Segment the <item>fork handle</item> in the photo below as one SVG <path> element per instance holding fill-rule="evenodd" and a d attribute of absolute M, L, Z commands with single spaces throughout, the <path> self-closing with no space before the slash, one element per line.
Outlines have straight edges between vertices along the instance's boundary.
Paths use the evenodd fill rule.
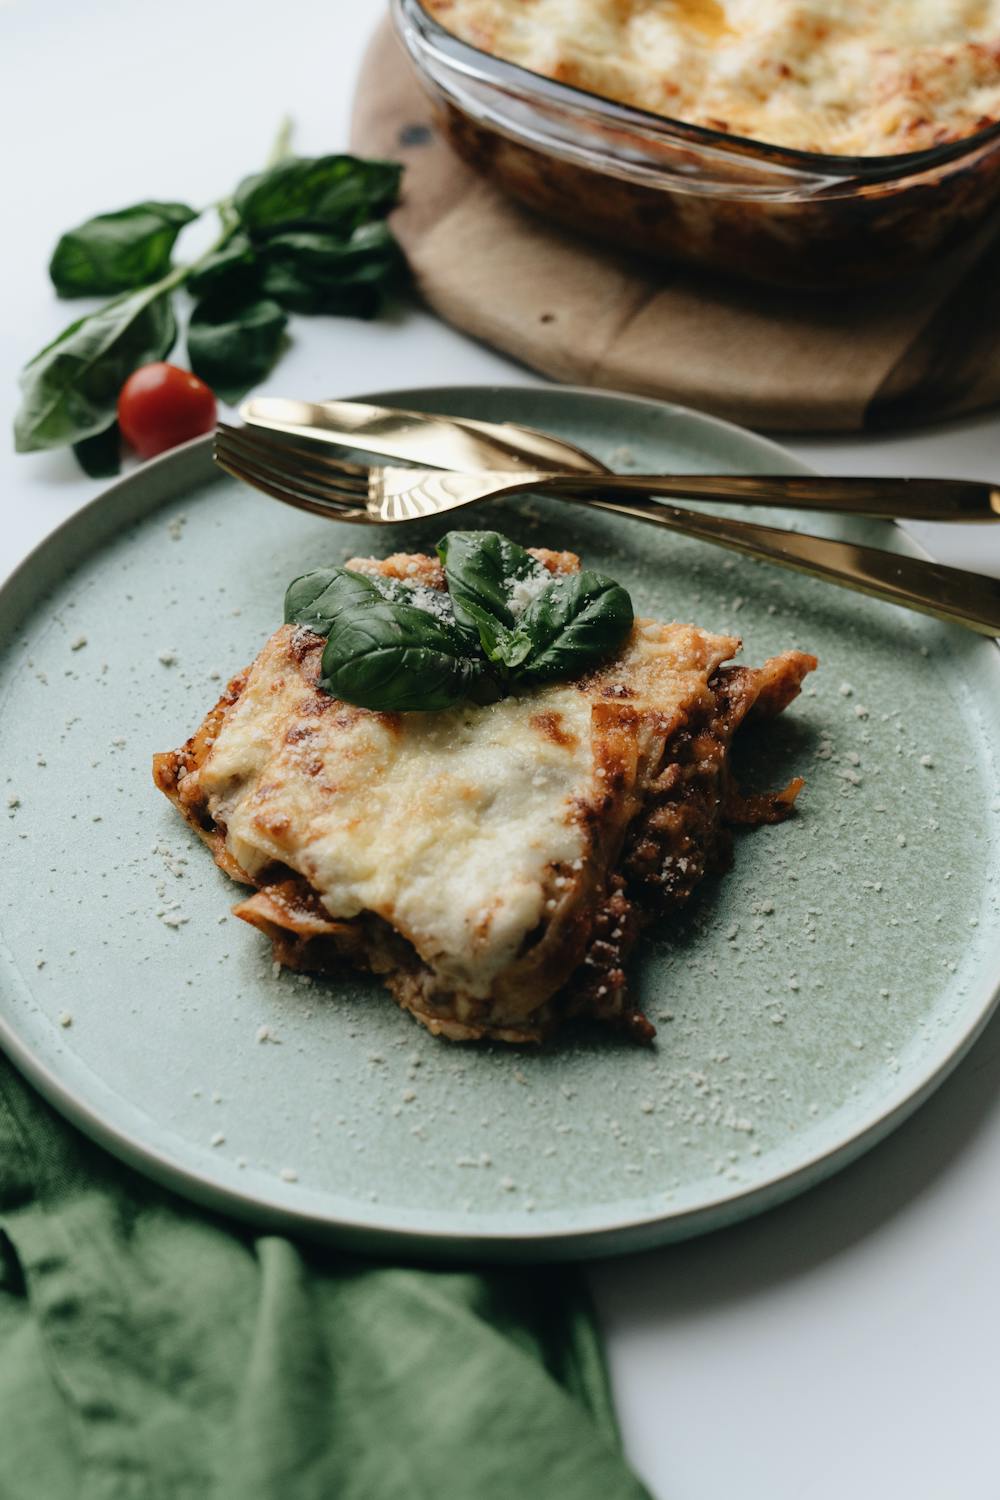
<path fill-rule="evenodd" d="M 599 495 L 640 493 L 679 499 L 702 499 L 743 504 L 761 504 L 805 510 L 821 510 L 886 519 L 917 519 L 933 521 L 1000 522 L 1000 488 L 986 482 L 948 479 L 794 475 L 683 475 L 615 474 L 590 480 L 568 475 L 541 475 L 538 488 L 554 494 L 572 493 L 590 499 Z"/>
<path fill-rule="evenodd" d="M 593 500 L 588 505 L 675 531 L 814 577 L 963 626 L 986 636 L 1000 636 L 1000 580 L 938 563 L 852 543 L 689 510 L 652 501 L 647 504 Z"/>

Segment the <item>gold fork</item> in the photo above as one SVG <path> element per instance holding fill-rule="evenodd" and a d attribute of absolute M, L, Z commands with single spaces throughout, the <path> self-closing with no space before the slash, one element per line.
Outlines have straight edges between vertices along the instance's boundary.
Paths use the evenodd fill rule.
<path fill-rule="evenodd" d="M 533 470 L 460 472 L 441 470 L 364 466 L 332 458 L 313 449 L 219 425 L 213 456 L 224 470 L 284 503 L 336 520 L 366 524 L 389 524 L 424 519 L 481 501 L 495 500 L 530 491 L 588 503 L 590 507 L 640 520 L 949 621 L 991 636 L 1000 635 L 1000 580 L 875 548 L 686 509 L 652 498 L 652 492 L 694 499 L 705 495 L 704 476 L 554 474 Z M 956 519 L 955 497 L 967 494 L 965 511 L 1000 515 L 1000 497 L 995 487 L 963 481 L 911 480 L 832 480 L 806 475 L 710 477 L 713 487 L 725 482 L 727 498 L 740 502 L 829 510 L 831 486 L 841 486 L 836 508 L 867 516 L 941 518 L 941 491 L 948 490 L 948 518 Z"/>
<path fill-rule="evenodd" d="M 242 403 L 238 412 L 248 427 L 406 462 L 424 468 L 472 474 L 482 470 L 512 474 L 519 481 L 537 487 L 537 475 L 612 476 L 613 472 L 593 454 L 564 439 L 518 423 L 498 423 L 350 400 L 303 401 L 295 399 L 253 396 Z M 806 509 L 821 508 L 884 518 L 987 522 L 1000 521 L 1000 490 L 988 483 L 949 480 L 802 476 L 700 475 L 656 475 L 656 494 L 744 503 L 758 500 Z M 316 447 L 296 450 L 306 459 L 318 456 Z M 642 477 L 632 475 L 628 482 L 649 489 Z"/>

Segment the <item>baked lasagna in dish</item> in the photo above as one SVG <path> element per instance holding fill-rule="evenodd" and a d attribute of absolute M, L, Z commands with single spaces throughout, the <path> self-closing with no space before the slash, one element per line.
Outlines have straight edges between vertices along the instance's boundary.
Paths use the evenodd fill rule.
<path fill-rule="evenodd" d="M 323 685 L 324 637 L 302 624 L 286 623 L 271 636 L 250 668 L 236 677 L 184 747 L 155 756 L 154 778 L 233 879 L 254 889 L 234 910 L 268 937 L 280 965 L 327 974 L 348 965 L 380 975 L 398 1003 L 435 1034 L 458 1040 L 541 1041 L 567 1016 L 589 1016 L 649 1039 L 654 1029 L 629 998 L 625 964 L 641 927 L 684 904 L 703 878 L 726 867 L 733 827 L 785 819 L 803 783 L 797 777 L 778 792 L 744 796 L 734 784 L 729 763 L 733 738 L 748 719 L 778 714 L 794 699 L 816 658 L 792 649 L 755 668 L 727 664 L 741 643 L 691 625 L 636 618 L 616 650 L 573 679 L 537 683 L 492 702 L 465 701 L 433 712 L 384 712 L 340 700 Z M 433 599 L 445 590 L 445 573 L 436 557 L 397 555 L 382 561 L 355 559 L 347 570 Z M 580 571 L 575 555 L 531 549 L 539 574 L 559 581 Z"/>
<path fill-rule="evenodd" d="M 449 31 L 479 49 L 553 79 L 668 118 L 800 150 L 840 155 L 877 155 L 909 152 L 966 137 L 1000 119 L 1000 0 L 423 0 L 424 9 Z"/>

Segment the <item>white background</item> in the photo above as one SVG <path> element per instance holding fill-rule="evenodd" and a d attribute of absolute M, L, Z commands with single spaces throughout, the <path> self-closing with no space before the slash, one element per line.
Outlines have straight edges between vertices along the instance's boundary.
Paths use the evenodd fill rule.
<path fill-rule="evenodd" d="M 594 1268 L 593 1282 L 607 1339 L 628 1455 L 657 1497 L 667 1500 L 977 1500 L 1000 1495 L 994 1433 L 1000 1385 L 1000 1026 L 997 1021 L 935 1098 L 889 1141 L 824 1187 L 747 1225 L 675 1248 Z M 150 196 L 210 203 L 263 160 L 282 112 L 295 116 L 297 149 L 311 155 L 346 144 L 353 78 L 382 0 L 199 1 L 149 7 L 112 0 L 0 0 L 0 110 L 5 208 L 0 236 L 0 413 L 5 431 L 15 406 L 15 372 L 75 314 L 52 295 L 44 270 L 57 233 L 93 213 Z M 266 388 L 283 394 L 328 395 L 414 384 L 537 379 L 418 310 L 372 324 L 320 318 L 294 321 L 294 344 Z M 829 471 L 946 474 L 1000 480 L 999 419 L 989 415 L 912 436 L 789 442 L 796 454 Z M 5 573 L 64 516 L 99 491 L 66 454 L 15 457 L 3 441 L 0 573 Z M 977 530 L 923 527 L 938 557 L 1000 574 L 1000 536 Z"/>

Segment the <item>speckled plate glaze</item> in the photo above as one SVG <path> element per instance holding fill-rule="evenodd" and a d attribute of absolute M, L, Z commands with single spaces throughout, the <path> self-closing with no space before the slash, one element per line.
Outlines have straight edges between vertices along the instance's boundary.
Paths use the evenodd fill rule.
<path fill-rule="evenodd" d="M 682 920 L 647 935 L 633 980 L 659 1035 L 649 1050 L 583 1031 L 538 1052 L 454 1046 L 426 1035 L 372 981 L 312 982 L 274 973 L 261 936 L 228 914 L 237 893 L 150 782 L 150 755 L 185 739 L 229 675 L 249 661 L 280 618 L 284 583 L 301 570 L 353 554 L 425 547 L 443 530 L 363 531 L 300 515 L 214 474 L 204 439 L 118 482 L 38 549 L 0 593 L 0 674 L 5 896 L 0 913 L 0 1039 L 16 1063 L 63 1112 L 118 1155 L 201 1202 L 261 1223 L 395 1254 L 538 1258 L 627 1251 L 733 1222 L 817 1181 L 887 1133 L 938 1083 L 976 1037 L 995 1003 L 1000 961 L 998 894 L 1000 653 L 978 637 L 627 521 L 533 499 L 476 517 L 527 541 L 572 548 L 631 588 L 639 611 L 739 632 L 751 663 L 792 644 L 816 651 L 822 666 L 793 710 L 747 749 L 746 778 L 776 784 L 797 769 L 809 779 L 795 819 L 739 838 L 733 871 L 708 887 Z M 550 427 L 624 468 L 763 471 L 796 467 L 783 451 L 734 427 L 661 403 L 566 389 L 456 389 L 391 393 L 373 399 Z M 809 523 L 903 550 L 902 533 L 882 524 Z"/>

